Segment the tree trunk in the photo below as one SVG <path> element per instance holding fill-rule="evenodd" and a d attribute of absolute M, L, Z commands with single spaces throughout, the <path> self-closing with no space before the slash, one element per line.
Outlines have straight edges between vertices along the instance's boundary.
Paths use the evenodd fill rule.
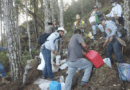
<path fill-rule="evenodd" d="M 3 27 L 2 22 L 2 9 L 1 4 L 1 0 L 0 1 L 0 15 L 1 27 L 1 45 L 3 48 L 3 40 L 2 35 L 3 37 L 2 30 L 2 25 Z"/>
<path fill-rule="evenodd" d="M 38 4 L 36 0 L 34 0 L 34 14 L 35 12 L 34 21 L 35 21 L 34 24 L 35 29 L 35 33 L 36 41 L 38 37 L 37 26 L 37 20 L 36 13 L 37 15 Z"/>
<path fill-rule="evenodd" d="M 51 9 L 52 13 L 51 11 L 52 15 L 52 22 L 55 18 L 55 14 L 54 9 L 54 0 L 51 0 Z"/>
<path fill-rule="evenodd" d="M 57 13 L 56 17 L 57 16 L 56 18 L 58 19 L 58 22 L 60 22 L 60 17 L 59 19 L 60 15 L 59 10 L 58 0 L 56 0 L 55 7 L 57 8 L 55 8 Z"/>
<path fill-rule="evenodd" d="M 60 27 L 64 27 L 63 22 L 63 0 L 60 0 Z M 63 49 L 62 51 L 63 47 L 63 39 L 64 38 L 60 39 L 60 51 L 61 59 L 63 59 Z"/>
<path fill-rule="evenodd" d="M 96 7 L 97 5 L 100 9 L 102 6 L 101 0 L 96 0 Z"/>
<path fill-rule="evenodd" d="M 130 41 L 130 0 L 124 0 L 124 17 L 125 23 L 125 27 L 127 30 L 127 39 L 129 43 Z"/>
<path fill-rule="evenodd" d="M 81 10 L 83 16 L 83 0 L 79 1 L 81 2 Z"/>
<path fill-rule="evenodd" d="M 17 81 L 19 77 L 21 65 L 20 67 L 21 62 L 20 64 L 19 60 L 19 50 L 17 41 L 18 37 L 19 36 L 17 32 L 15 19 L 14 12 L 13 7 L 14 9 L 13 4 L 14 4 L 13 0 L 3 0 L 4 6 L 4 18 L 5 16 L 4 21 L 7 34 L 7 39 L 8 49 L 8 53 L 11 70 L 11 78 L 15 81 Z"/>
<path fill-rule="evenodd" d="M 50 22 L 49 18 L 50 20 L 49 15 L 49 13 L 50 15 L 48 5 L 49 5 L 48 0 L 44 0 L 45 6 L 45 23 L 44 21 L 45 26 L 45 30 L 46 30 L 48 26 L 48 22 Z"/>
<path fill-rule="evenodd" d="M 27 0 L 25 0 L 26 13 L 26 18 L 27 28 L 28 36 L 29 46 L 30 56 L 32 60 L 32 56 L 31 43 L 30 30 L 30 29 L 28 21 L 28 15 L 27 4 Z"/>

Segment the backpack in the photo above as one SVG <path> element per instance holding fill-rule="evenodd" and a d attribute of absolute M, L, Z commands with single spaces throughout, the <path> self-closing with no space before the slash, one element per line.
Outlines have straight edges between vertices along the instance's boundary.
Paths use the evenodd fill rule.
<path fill-rule="evenodd" d="M 123 35 L 121 36 L 124 37 L 126 36 L 126 30 L 124 30 L 123 26 L 119 24 L 116 24 L 117 27 L 119 32 Z"/>
<path fill-rule="evenodd" d="M 47 41 L 47 37 L 48 38 L 50 34 L 46 33 L 45 33 L 41 35 L 40 36 L 38 39 L 38 43 L 40 46 Z"/>

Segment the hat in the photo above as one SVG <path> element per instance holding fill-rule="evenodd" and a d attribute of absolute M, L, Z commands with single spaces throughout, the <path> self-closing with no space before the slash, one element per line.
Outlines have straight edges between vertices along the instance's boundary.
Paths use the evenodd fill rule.
<path fill-rule="evenodd" d="M 100 23 L 104 20 L 106 19 L 102 17 L 102 18 L 99 19 L 99 23 Z"/>
<path fill-rule="evenodd" d="M 111 3 L 117 2 L 117 0 L 112 0 Z"/>
<path fill-rule="evenodd" d="M 58 20 L 54 19 L 53 22 L 57 21 Z"/>
<path fill-rule="evenodd" d="M 78 13 L 76 16 L 76 19 L 80 19 L 80 15 Z"/>
<path fill-rule="evenodd" d="M 57 31 L 57 32 L 60 31 L 64 31 L 64 34 L 68 33 L 67 32 L 63 27 L 59 27 Z"/>
<path fill-rule="evenodd" d="M 98 7 L 99 6 L 94 6 L 94 9 L 97 9 Z"/>
<path fill-rule="evenodd" d="M 53 25 L 53 23 L 52 22 L 48 22 L 48 25 Z"/>

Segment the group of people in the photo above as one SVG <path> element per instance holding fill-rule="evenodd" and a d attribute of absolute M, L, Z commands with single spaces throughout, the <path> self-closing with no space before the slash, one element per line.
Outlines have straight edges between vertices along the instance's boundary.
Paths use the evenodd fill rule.
<path fill-rule="evenodd" d="M 93 65 L 92 64 L 88 59 L 82 57 L 87 54 L 86 53 L 88 49 L 88 48 L 84 40 L 85 38 L 85 30 L 87 27 L 85 21 L 81 20 L 80 16 L 78 13 L 76 16 L 76 20 L 73 25 L 74 34 L 71 38 L 68 47 L 68 54 L 67 58 L 68 72 L 68 76 L 66 77 L 65 86 L 65 90 L 71 90 L 72 80 L 75 73 L 78 68 L 82 68 L 86 70 L 85 71 L 83 77 L 81 81 L 81 85 L 84 86 L 88 84 L 92 69 Z M 122 38 L 122 36 L 117 27 L 116 24 L 122 22 L 122 11 L 121 4 L 120 6 L 117 2 L 117 0 L 112 0 L 112 2 L 111 2 L 113 7 L 110 13 L 106 15 L 104 13 L 103 16 L 105 17 L 102 17 L 102 13 L 99 11 L 97 6 L 94 6 L 94 10 L 91 15 L 92 16 L 96 14 L 98 16 L 99 22 L 98 22 L 94 25 L 92 25 L 94 40 L 96 40 L 97 28 L 99 28 L 102 34 L 103 39 L 106 39 L 103 45 L 104 48 L 107 44 L 106 55 L 106 57 L 113 61 L 112 58 L 112 57 L 113 50 L 116 56 L 116 61 L 119 63 L 123 63 L 123 59 L 121 49 L 121 45 L 117 39 L 115 38 L 117 37 Z M 45 60 L 45 68 L 43 73 L 43 77 L 44 79 L 47 78 L 48 75 L 50 80 L 56 80 L 52 72 L 51 65 L 51 50 L 54 54 L 55 52 L 55 48 L 54 48 L 56 44 L 54 44 L 55 39 L 59 37 L 61 38 L 65 35 L 66 31 L 64 28 L 59 27 L 57 31 L 53 33 L 48 37 L 47 42 L 46 42 L 41 46 L 41 50 L 43 54 L 43 56 Z M 113 19 L 111 20 L 106 20 L 107 17 L 111 17 Z M 106 36 L 105 34 L 106 32 Z"/>
<path fill-rule="evenodd" d="M 68 72 L 68 76 L 66 77 L 65 86 L 65 90 L 71 90 L 72 80 L 75 73 L 78 68 L 82 68 L 85 69 L 84 75 L 81 81 L 81 85 L 84 86 L 88 84 L 91 73 L 93 66 L 91 62 L 87 59 L 82 57 L 87 54 L 86 53 L 88 49 L 87 45 L 84 40 L 85 38 L 85 30 L 87 27 L 85 23 L 85 21 L 81 20 L 79 13 L 77 16 L 76 14 L 76 20 L 73 25 L 74 34 L 71 38 L 68 47 L 68 54 L 67 58 Z M 120 6 L 117 2 L 117 0 L 112 0 L 112 2 L 111 2 L 113 6 L 112 10 L 110 13 L 106 15 L 104 14 L 102 18 L 102 13 L 99 11 L 97 6 L 94 6 L 94 10 L 91 15 L 92 16 L 96 14 L 98 15 L 99 21 L 94 25 L 92 25 L 92 27 L 94 39 L 96 39 L 97 30 L 97 26 L 100 30 L 103 38 L 106 39 L 103 46 L 104 48 L 107 44 L 106 54 L 106 57 L 113 61 L 112 58 L 112 57 L 113 50 L 116 56 L 116 61 L 119 63 L 123 63 L 123 59 L 121 51 L 121 45 L 117 39 L 115 38 L 118 37 L 122 38 L 122 36 L 118 29 L 116 25 L 116 23 L 121 23 L 123 19 L 122 18 L 122 11 L 121 4 Z M 50 34 L 45 43 L 42 44 L 41 47 L 40 51 L 42 52 L 45 62 L 45 66 L 43 72 L 42 78 L 45 79 L 46 79 L 48 76 L 50 80 L 55 80 L 58 78 L 54 77 L 54 76 L 52 72 L 52 65 L 51 65 L 53 61 L 52 53 L 54 55 L 58 54 L 56 52 L 56 46 L 58 42 L 67 32 L 63 27 L 59 27 L 57 24 L 56 20 L 54 20 L 52 24 L 52 22 L 48 23 L 48 26 L 46 30 L 45 29 L 45 33 L 49 33 Z M 0 63 L 0 71 L 3 78 L 5 76 L 4 69 L 2 69 L 2 65 Z M 106 17 L 112 17 L 112 20 L 108 21 L 107 19 L 106 21 Z M 105 32 L 106 34 L 106 38 L 105 37 Z"/>

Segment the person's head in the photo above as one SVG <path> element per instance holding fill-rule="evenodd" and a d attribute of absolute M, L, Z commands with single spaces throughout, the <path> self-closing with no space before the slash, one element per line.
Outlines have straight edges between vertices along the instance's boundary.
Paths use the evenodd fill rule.
<path fill-rule="evenodd" d="M 57 31 L 59 33 L 60 37 L 63 37 L 67 32 L 63 27 L 59 27 Z"/>
<path fill-rule="evenodd" d="M 105 17 L 104 19 L 103 17 L 99 19 L 99 23 L 103 26 L 105 25 L 105 20 L 106 22 Z"/>
<path fill-rule="evenodd" d="M 53 21 L 53 25 L 57 25 L 57 22 L 55 18 Z"/>
<path fill-rule="evenodd" d="M 112 0 L 111 2 L 113 7 L 115 7 L 117 4 L 117 0 Z"/>
<path fill-rule="evenodd" d="M 53 23 L 52 22 L 48 22 L 48 25 L 53 26 Z"/>
<path fill-rule="evenodd" d="M 74 34 L 80 34 L 82 37 L 82 31 L 80 29 L 76 29 L 74 32 Z"/>
<path fill-rule="evenodd" d="M 76 16 L 76 19 L 79 23 L 80 21 L 80 15 L 78 13 Z"/>
<path fill-rule="evenodd" d="M 98 6 L 94 6 L 94 11 L 98 11 Z"/>

